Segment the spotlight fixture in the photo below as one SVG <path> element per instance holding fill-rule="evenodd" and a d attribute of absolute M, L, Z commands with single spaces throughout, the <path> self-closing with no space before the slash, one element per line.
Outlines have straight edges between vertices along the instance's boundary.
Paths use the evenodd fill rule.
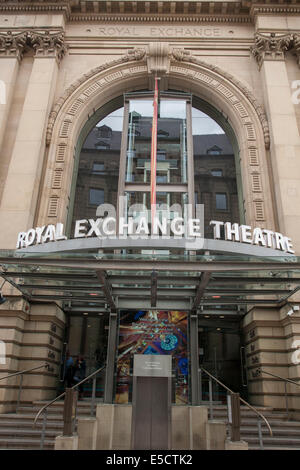
<path fill-rule="evenodd" d="M 295 311 L 299 311 L 299 306 L 297 305 L 293 305 L 287 313 L 288 316 L 291 316 Z"/>

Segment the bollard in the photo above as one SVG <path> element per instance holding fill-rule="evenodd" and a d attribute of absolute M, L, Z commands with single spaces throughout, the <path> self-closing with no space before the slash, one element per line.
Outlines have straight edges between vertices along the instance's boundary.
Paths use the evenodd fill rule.
<path fill-rule="evenodd" d="M 241 421 L 240 410 L 240 406 L 239 393 L 232 393 L 231 396 L 231 406 L 232 416 L 231 437 L 231 441 L 233 442 L 240 441 L 240 427 Z"/>
<path fill-rule="evenodd" d="M 63 419 L 64 423 L 63 428 L 63 436 L 71 436 L 73 435 L 74 423 L 76 415 L 77 399 L 77 391 L 74 390 L 70 388 L 67 388 L 66 391 L 64 403 Z"/>

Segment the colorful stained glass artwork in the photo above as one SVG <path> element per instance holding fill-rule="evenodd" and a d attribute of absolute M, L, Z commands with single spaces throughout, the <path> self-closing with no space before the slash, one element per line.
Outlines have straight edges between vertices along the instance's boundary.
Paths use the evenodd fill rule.
<path fill-rule="evenodd" d="M 129 403 L 131 398 L 133 354 L 171 354 L 173 359 L 173 370 L 175 393 L 175 400 L 177 404 L 188 404 L 188 358 L 187 337 L 188 319 L 187 312 L 179 311 L 121 311 L 120 316 L 117 367 L 116 394 L 115 403 Z"/>

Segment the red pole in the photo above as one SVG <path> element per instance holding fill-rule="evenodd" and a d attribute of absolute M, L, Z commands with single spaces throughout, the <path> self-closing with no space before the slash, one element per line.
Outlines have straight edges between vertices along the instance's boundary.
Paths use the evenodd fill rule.
<path fill-rule="evenodd" d="M 152 129 L 151 152 L 151 215 L 152 229 L 153 231 L 154 222 L 156 211 L 156 176 L 157 154 L 157 130 L 158 108 L 158 80 L 155 76 L 155 89 L 153 105 L 153 114 Z"/>

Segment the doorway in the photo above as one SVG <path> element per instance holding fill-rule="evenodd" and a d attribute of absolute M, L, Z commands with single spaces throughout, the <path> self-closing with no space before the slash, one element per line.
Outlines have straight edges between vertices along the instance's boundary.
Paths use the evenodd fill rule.
<path fill-rule="evenodd" d="M 213 319 L 199 319 L 198 337 L 199 351 L 199 367 L 205 369 L 232 390 L 239 393 L 243 398 L 247 399 L 247 380 L 245 372 L 244 350 L 242 333 L 240 324 L 240 320 L 211 318 Z M 200 379 L 200 401 L 209 401 L 209 379 L 207 375 L 203 373 Z M 213 393 L 213 400 L 221 404 L 226 403 L 226 390 L 213 381 L 212 391 Z"/>

